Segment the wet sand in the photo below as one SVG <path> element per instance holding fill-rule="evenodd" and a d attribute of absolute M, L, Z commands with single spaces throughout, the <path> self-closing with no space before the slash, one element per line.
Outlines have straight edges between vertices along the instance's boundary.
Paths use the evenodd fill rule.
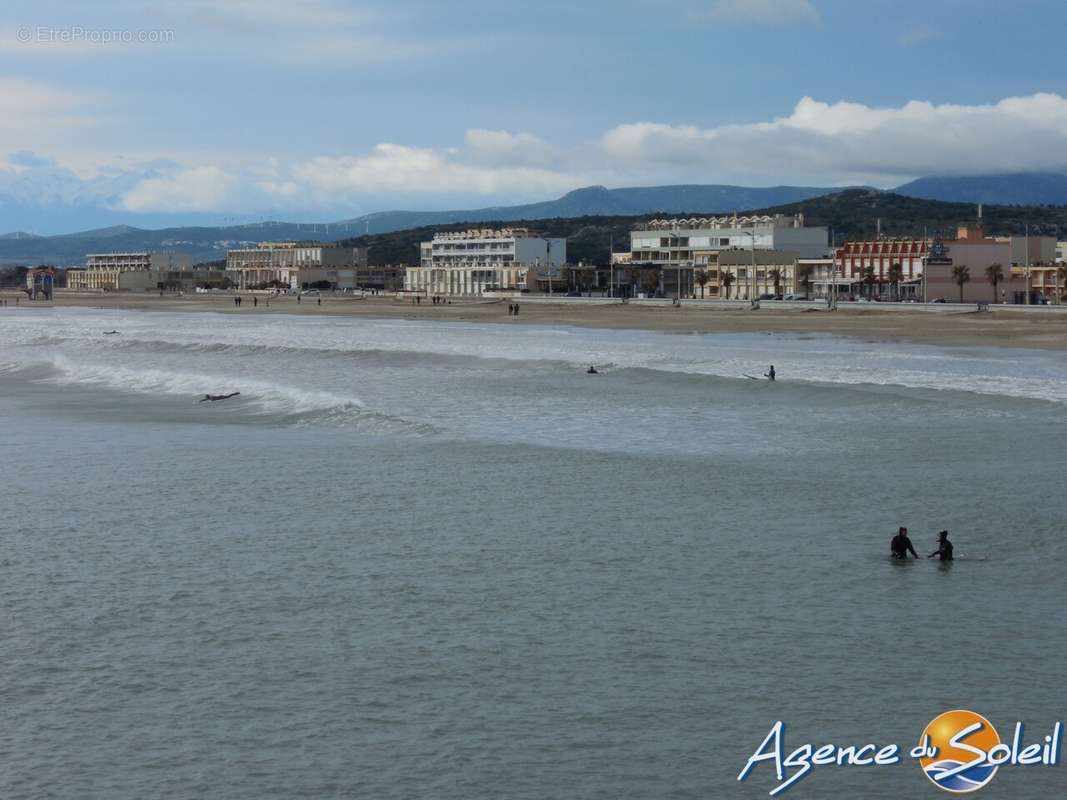
<path fill-rule="evenodd" d="M 981 314 L 973 310 L 887 310 L 868 305 L 843 307 L 833 312 L 820 308 L 762 308 L 758 310 L 703 303 L 685 303 L 679 308 L 658 304 L 583 304 L 568 302 L 521 301 L 518 317 L 507 315 L 508 300 L 453 300 L 452 304 L 435 306 L 424 299 L 420 305 L 387 297 L 324 296 L 320 306 L 314 298 L 276 297 L 261 297 L 254 307 L 251 295 L 243 295 L 241 308 L 234 307 L 233 295 L 187 295 L 179 297 L 142 294 L 69 294 L 60 291 L 54 305 L 149 311 L 185 311 L 272 315 L 339 315 L 515 324 L 568 325 L 612 329 L 633 329 L 679 333 L 755 332 L 782 332 L 831 334 L 878 341 L 904 341 L 948 345 L 1013 347 L 1067 350 L 1067 313 L 1002 311 Z M 11 301 L 0 313 L 13 311 L 15 293 L 0 293 Z M 23 296 L 21 305 L 33 307 Z"/>

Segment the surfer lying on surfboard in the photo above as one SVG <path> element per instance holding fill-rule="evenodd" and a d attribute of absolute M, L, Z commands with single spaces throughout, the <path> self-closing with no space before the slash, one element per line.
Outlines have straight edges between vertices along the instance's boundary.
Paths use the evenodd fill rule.
<path fill-rule="evenodd" d="M 217 395 L 206 394 L 199 402 L 204 402 L 209 401 L 213 402 L 226 399 L 240 395 L 240 392 L 234 392 L 229 394 Z"/>

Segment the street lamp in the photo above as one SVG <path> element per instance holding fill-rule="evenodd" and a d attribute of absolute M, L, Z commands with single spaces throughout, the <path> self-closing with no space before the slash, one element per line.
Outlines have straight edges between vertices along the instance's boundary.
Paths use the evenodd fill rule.
<path fill-rule="evenodd" d="M 750 275 L 751 290 L 749 299 L 750 303 L 755 302 L 757 285 L 756 282 L 756 254 L 755 243 L 756 239 L 755 228 L 755 223 L 754 221 L 752 230 L 746 232 L 751 238 L 751 277 Z"/>

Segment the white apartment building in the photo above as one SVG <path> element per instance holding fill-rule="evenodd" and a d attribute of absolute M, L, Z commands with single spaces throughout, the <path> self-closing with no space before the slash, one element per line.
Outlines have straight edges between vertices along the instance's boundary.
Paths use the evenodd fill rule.
<path fill-rule="evenodd" d="M 651 220 L 646 226 L 631 233 L 631 260 L 635 263 L 650 263 L 666 267 L 691 266 L 699 267 L 715 263 L 719 252 L 731 250 L 774 250 L 795 252 L 800 258 L 819 258 L 828 255 L 828 232 L 826 227 L 805 227 L 802 214 L 792 217 L 776 216 L 739 216 Z"/>
<path fill-rule="evenodd" d="M 262 242 L 254 247 L 228 250 L 226 258 L 226 273 L 236 288 L 243 290 L 258 287 L 275 286 L 281 288 L 299 289 L 304 282 L 326 280 L 338 284 L 338 288 L 351 288 L 348 283 L 355 285 L 357 271 L 367 267 L 367 248 L 340 247 L 337 243 L 310 241 Z"/>
<path fill-rule="evenodd" d="M 526 228 L 505 228 L 501 229 L 472 229 L 464 231 L 436 233 L 432 241 L 420 243 L 420 263 L 418 267 L 408 269 L 405 278 L 405 290 L 430 295 L 479 295 L 486 291 L 514 291 L 535 290 L 538 277 L 558 276 L 567 259 L 565 238 L 544 237 L 533 234 Z"/>
<path fill-rule="evenodd" d="M 68 289 L 77 290 L 116 290 L 123 288 L 120 284 L 127 273 L 165 273 L 190 271 L 192 267 L 192 260 L 190 254 L 178 252 L 163 252 L 135 251 L 92 254 L 86 255 L 86 266 L 84 270 L 71 270 L 68 276 Z"/>

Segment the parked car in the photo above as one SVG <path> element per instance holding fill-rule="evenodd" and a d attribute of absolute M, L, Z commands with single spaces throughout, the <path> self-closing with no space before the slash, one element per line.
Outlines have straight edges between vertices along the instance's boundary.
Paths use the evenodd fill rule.
<path fill-rule="evenodd" d="M 758 300 L 772 300 L 776 299 L 776 295 L 769 293 L 766 293 L 759 295 Z"/>
<path fill-rule="evenodd" d="M 301 296 L 321 296 L 321 291 L 318 289 L 308 289 L 300 292 Z"/>
<path fill-rule="evenodd" d="M 944 304 L 946 301 L 942 298 L 935 298 L 928 301 L 929 304 Z"/>
<path fill-rule="evenodd" d="M 789 293 L 784 296 L 784 300 L 789 301 L 799 301 L 807 299 L 803 294 L 795 293 Z"/>

